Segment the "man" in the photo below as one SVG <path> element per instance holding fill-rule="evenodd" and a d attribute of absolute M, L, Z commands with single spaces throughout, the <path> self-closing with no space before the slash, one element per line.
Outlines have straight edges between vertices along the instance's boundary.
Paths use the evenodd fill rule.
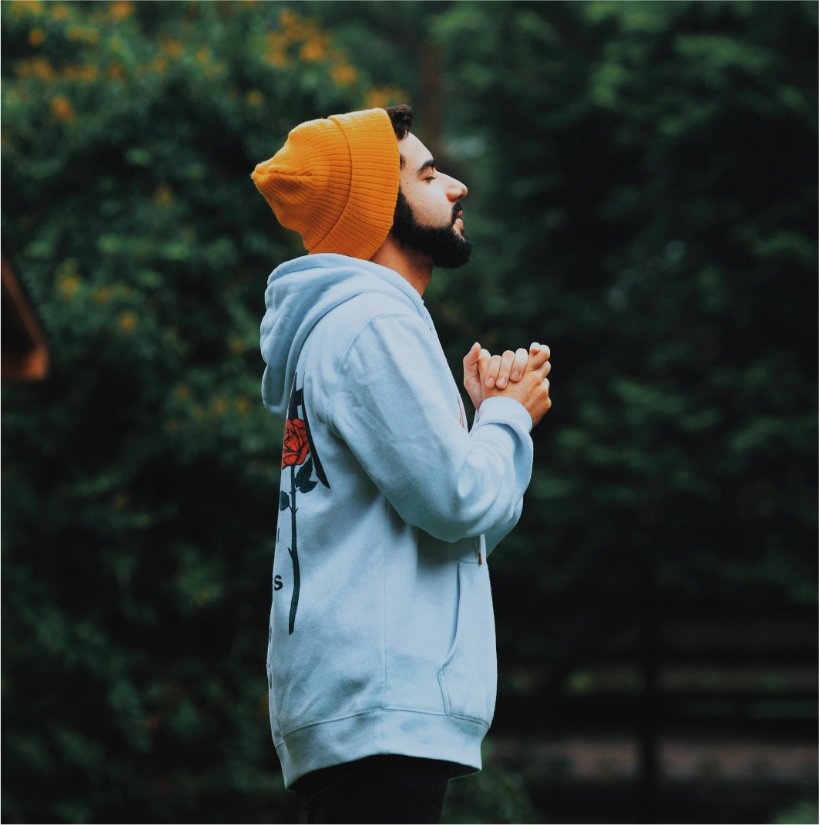
<path fill-rule="evenodd" d="M 264 404 L 286 419 L 267 659 L 271 726 L 286 786 L 304 797 L 311 822 L 438 822 L 449 778 L 481 770 L 480 746 L 493 716 L 497 681 L 494 623 L 487 556 L 518 521 L 532 466 L 531 429 L 549 409 L 549 349 L 538 345 L 492 357 L 476 343 L 464 359 L 464 383 L 477 410 L 469 433 L 463 405 L 422 296 L 435 266 L 454 267 L 467 262 L 471 246 L 464 233 L 461 202 L 468 188 L 438 170 L 425 146 L 410 131 L 413 111 L 403 106 L 337 115 L 297 125 L 276 155 L 256 167 L 252 179 L 283 225 L 299 232 L 309 254 L 278 266 L 269 277 L 261 336 Z"/>

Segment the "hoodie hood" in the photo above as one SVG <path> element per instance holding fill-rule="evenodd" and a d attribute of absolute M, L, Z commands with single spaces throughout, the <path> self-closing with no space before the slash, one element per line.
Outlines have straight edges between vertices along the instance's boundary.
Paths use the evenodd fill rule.
<path fill-rule="evenodd" d="M 280 417 L 286 417 L 289 394 L 299 357 L 308 335 L 319 320 L 336 307 L 363 293 L 378 293 L 405 300 L 433 330 L 432 320 L 420 295 L 408 281 L 395 271 L 370 261 L 331 253 L 304 255 L 282 264 L 269 275 L 265 296 L 266 311 L 260 327 L 260 350 L 266 365 L 262 382 L 262 398 L 266 407 Z"/>

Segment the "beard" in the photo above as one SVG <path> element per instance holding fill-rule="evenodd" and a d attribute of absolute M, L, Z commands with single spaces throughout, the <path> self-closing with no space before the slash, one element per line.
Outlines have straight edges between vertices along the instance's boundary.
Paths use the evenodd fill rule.
<path fill-rule="evenodd" d="M 432 261 L 433 266 L 443 268 L 457 268 L 467 263 L 473 248 L 470 240 L 456 232 L 453 226 L 456 214 L 462 210 L 458 203 L 453 206 L 453 218 L 450 225 L 435 227 L 425 226 L 418 223 L 411 207 L 401 191 L 399 190 L 394 216 L 394 221 L 390 234 L 404 250 L 422 255 Z"/>

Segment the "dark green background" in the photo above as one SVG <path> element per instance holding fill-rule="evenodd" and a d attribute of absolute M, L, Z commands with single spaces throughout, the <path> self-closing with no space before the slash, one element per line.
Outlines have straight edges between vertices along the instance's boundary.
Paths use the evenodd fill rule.
<path fill-rule="evenodd" d="M 784 778 L 762 767 L 743 784 L 707 770 L 675 785 L 660 754 L 665 737 L 684 733 L 700 744 L 730 740 L 788 749 L 817 743 L 817 4 L 805 2 L 549 3 L 2 3 L 2 248 L 44 323 L 52 361 L 46 381 L 3 386 L 3 821 L 303 821 L 297 800 L 284 792 L 268 728 L 264 663 L 282 426 L 261 407 L 258 338 L 266 276 L 279 262 L 304 252 L 297 238 L 279 228 L 248 176 L 302 120 L 363 107 L 411 102 L 419 134 L 446 170 L 468 183 L 464 220 L 476 252 L 463 270 L 437 272 L 425 297 L 459 382 L 462 357 L 475 339 L 495 352 L 541 340 L 552 347 L 552 410 L 535 432 L 536 463 L 521 523 L 491 558 L 498 633 L 499 697 L 482 775 L 452 783 L 444 822 L 817 821 L 816 773 Z M 568 758 L 536 760 L 537 747 L 572 735 L 625 737 L 639 753 L 634 774 L 579 781 Z M 686 689 L 670 686 L 674 667 Z"/>

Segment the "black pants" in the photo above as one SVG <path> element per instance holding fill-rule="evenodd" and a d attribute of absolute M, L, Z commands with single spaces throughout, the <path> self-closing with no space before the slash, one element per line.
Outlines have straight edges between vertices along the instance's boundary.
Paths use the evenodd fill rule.
<path fill-rule="evenodd" d="M 439 823 L 449 778 L 453 775 L 453 764 L 449 762 L 396 755 L 379 755 L 314 771 L 297 780 L 292 788 L 306 803 L 309 823 Z"/>

